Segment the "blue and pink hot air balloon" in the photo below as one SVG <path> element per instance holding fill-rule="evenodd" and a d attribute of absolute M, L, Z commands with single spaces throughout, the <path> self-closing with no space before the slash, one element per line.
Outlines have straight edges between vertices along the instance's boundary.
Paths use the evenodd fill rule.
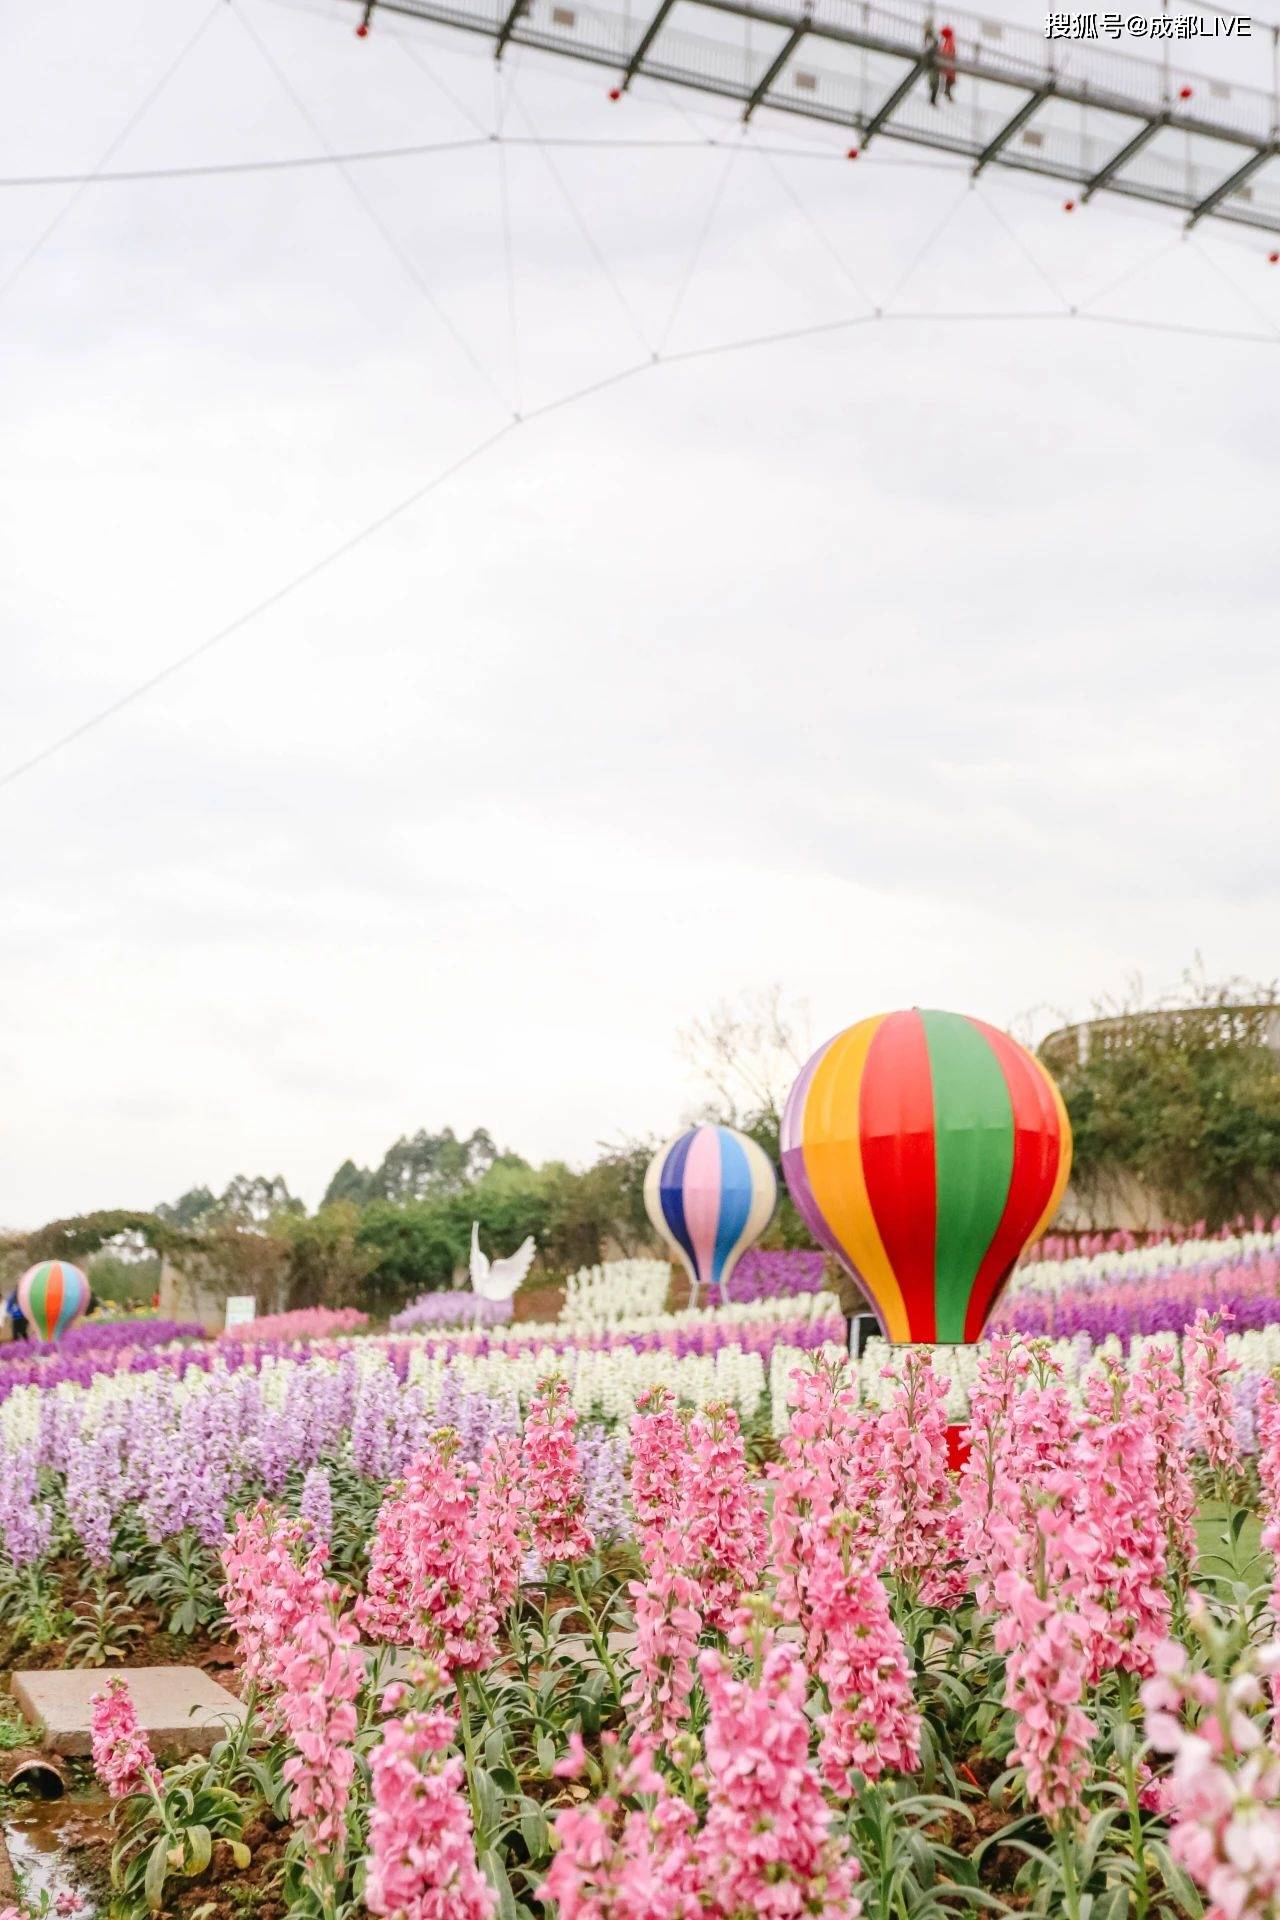
<path fill-rule="evenodd" d="M 755 1142 L 728 1126 L 706 1124 L 692 1129 L 667 1142 L 652 1159 L 645 1179 L 645 1205 L 653 1226 L 688 1271 L 695 1302 L 701 1287 L 720 1289 L 722 1298 L 737 1260 L 766 1230 L 775 1210 L 778 1193 L 776 1174 L 769 1158 Z"/>

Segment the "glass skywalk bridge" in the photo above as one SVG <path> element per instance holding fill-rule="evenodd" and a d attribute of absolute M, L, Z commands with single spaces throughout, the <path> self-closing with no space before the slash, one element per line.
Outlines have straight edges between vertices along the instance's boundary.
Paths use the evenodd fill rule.
<path fill-rule="evenodd" d="M 1108 40 L 1059 40 L 992 18 L 901 0 L 888 7 L 870 0 L 374 0 L 372 0 L 352 0 L 365 19 L 383 10 L 479 34 L 492 41 L 498 57 L 513 42 L 609 69 L 623 91 L 640 74 L 740 102 L 747 119 L 763 107 L 838 126 L 862 149 L 876 139 L 894 139 L 966 158 L 978 174 L 991 166 L 1047 176 L 1068 184 L 1081 200 L 1112 193 L 1178 210 L 1192 226 L 1207 217 L 1280 233 L 1280 107 L 1276 93 L 1200 74 L 1180 64 L 1189 42 L 1163 40 L 1144 56 L 1122 52 Z M 955 30 L 955 54 L 938 48 L 943 25 Z M 954 73 L 953 97 L 947 99 L 948 68 Z"/>

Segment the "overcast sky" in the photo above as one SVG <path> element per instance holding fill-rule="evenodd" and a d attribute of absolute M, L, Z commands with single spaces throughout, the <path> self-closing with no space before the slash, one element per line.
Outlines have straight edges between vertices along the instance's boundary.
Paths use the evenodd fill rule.
<path fill-rule="evenodd" d="M 1198 950 L 1213 975 L 1278 971 L 1276 446 L 1280 276 L 1258 234 L 1178 236 L 1177 218 L 1124 205 L 1062 213 L 1062 188 L 967 177 L 889 143 L 849 166 L 839 133 L 762 115 L 743 144 L 730 110 L 644 88 L 614 107 L 603 74 L 518 54 L 498 81 L 480 43 L 384 20 L 359 43 L 347 8 L 244 0 L 54 0 L 13 17 L 0 89 L 0 174 L 91 170 L 204 19 L 204 33 L 109 163 L 134 168 L 319 152 L 442 141 L 492 127 L 639 142 L 614 149 L 486 146 L 352 168 L 1 192 L 3 767 L 21 762 L 262 600 L 523 411 L 668 352 L 890 310 L 886 320 L 654 368 L 520 427 L 313 582 L 0 791 L 3 880 L 0 1221 L 19 1226 L 105 1204 L 148 1206 L 195 1183 L 277 1170 L 312 1200 L 345 1155 L 372 1162 L 404 1130 L 482 1124 L 526 1155 L 586 1160 L 598 1141 L 673 1127 L 692 1099 L 674 1034 L 712 1002 L 776 981 L 810 1006 L 814 1043 L 860 1015 L 916 1001 L 1009 1021 L 1079 1011 L 1134 972 L 1164 990 Z M 943 320 L 945 313 L 1044 314 L 1063 308 L 1272 336 L 1270 345 L 1052 319 Z"/>

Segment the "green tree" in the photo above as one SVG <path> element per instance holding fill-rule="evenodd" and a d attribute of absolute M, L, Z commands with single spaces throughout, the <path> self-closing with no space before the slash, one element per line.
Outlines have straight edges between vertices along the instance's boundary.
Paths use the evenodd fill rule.
<path fill-rule="evenodd" d="M 273 1219 L 267 1232 L 287 1254 L 283 1282 L 285 1303 L 289 1310 L 319 1305 L 334 1308 L 359 1304 L 363 1283 L 379 1263 L 375 1249 L 359 1241 L 360 1213 L 349 1201 L 324 1206 L 313 1216 L 283 1212 Z"/>
<path fill-rule="evenodd" d="M 604 1149 L 599 1160 L 579 1173 L 559 1163 L 549 1169 L 549 1208 L 541 1248 L 548 1268 L 566 1273 L 600 1261 L 608 1247 L 615 1246 L 628 1257 L 648 1250 L 653 1242 L 653 1231 L 644 1206 L 643 1192 L 644 1176 L 654 1150 L 653 1142 L 638 1142 Z"/>
<path fill-rule="evenodd" d="M 465 1257 L 465 1243 L 459 1241 L 456 1222 L 448 1220 L 438 1202 L 396 1205 L 381 1199 L 373 1202 L 361 1212 L 355 1234 L 356 1246 L 373 1260 L 360 1290 L 358 1305 L 376 1311 L 394 1310 L 420 1293 L 449 1286 L 455 1266 Z"/>
<path fill-rule="evenodd" d="M 433 1194 L 456 1192 L 485 1173 L 498 1157 L 492 1138 L 485 1129 L 478 1129 L 461 1141 L 448 1126 L 437 1134 L 421 1129 L 413 1136 L 404 1136 L 389 1149 L 371 1181 L 370 1196 L 394 1200 L 421 1200 Z"/>
<path fill-rule="evenodd" d="M 160 1288 L 161 1264 L 157 1257 L 124 1258 L 105 1248 L 101 1253 L 88 1257 L 87 1271 L 93 1291 L 99 1300 L 115 1304 L 148 1304 Z"/>
<path fill-rule="evenodd" d="M 321 1203 L 322 1208 L 340 1202 L 348 1202 L 358 1207 L 363 1205 L 374 1196 L 374 1176 L 371 1170 L 358 1168 L 349 1157 L 337 1170 L 330 1181 Z"/>
<path fill-rule="evenodd" d="M 1100 1212 L 1121 1182 L 1132 1181 L 1157 1200 L 1168 1216 L 1184 1224 L 1203 1219 L 1213 1228 L 1258 1210 L 1270 1215 L 1280 1208 L 1280 1002 L 1276 987 L 1236 981 L 1214 986 L 1192 976 L 1185 982 L 1179 1005 L 1145 1005 L 1136 993 L 1125 1004 L 1100 1006 L 1094 1024 L 1050 1036 L 1040 1050 L 1062 1088 L 1074 1135 L 1073 1187 Z"/>
<path fill-rule="evenodd" d="M 221 1195 L 215 1197 L 207 1186 L 193 1187 L 172 1204 L 160 1204 L 155 1210 L 156 1217 L 179 1228 L 198 1229 L 202 1224 L 217 1221 L 240 1221 L 262 1225 L 281 1213 L 305 1213 L 304 1203 L 292 1195 L 282 1175 L 271 1176 L 235 1176 Z"/>
<path fill-rule="evenodd" d="M 55 1258 L 75 1261 L 93 1254 L 126 1235 L 134 1248 L 148 1247 L 158 1254 L 180 1253 L 199 1243 L 196 1236 L 174 1225 L 157 1214 L 118 1209 L 110 1209 L 53 1221 L 29 1234 L 25 1240 L 25 1264 Z"/>
<path fill-rule="evenodd" d="M 305 1212 L 304 1202 L 292 1195 L 282 1175 L 249 1177 L 240 1174 L 231 1180 L 216 1204 L 216 1215 L 225 1220 L 264 1225 L 283 1214 L 301 1214 Z"/>
<path fill-rule="evenodd" d="M 202 1291 L 222 1300 L 233 1295 L 254 1295 L 260 1314 L 281 1311 L 286 1304 L 289 1269 L 289 1246 L 275 1233 L 242 1221 L 218 1218 L 202 1233 L 193 1248 L 181 1256 L 179 1264 L 184 1275 Z"/>
<path fill-rule="evenodd" d="M 187 1191 L 172 1203 L 159 1203 L 154 1210 L 157 1218 L 179 1228 L 192 1228 L 215 1212 L 217 1205 L 216 1197 L 208 1186 L 198 1186 Z"/>

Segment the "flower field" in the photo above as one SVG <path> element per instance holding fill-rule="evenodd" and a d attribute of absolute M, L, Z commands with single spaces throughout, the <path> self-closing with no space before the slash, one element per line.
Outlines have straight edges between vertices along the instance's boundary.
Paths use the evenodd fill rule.
<path fill-rule="evenodd" d="M 637 1312 L 607 1269 L 587 1271 L 564 1320 L 494 1325 L 422 1315 L 383 1335 L 315 1314 L 258 1322 L 215 1341 L 164 1323 L 91 1324 L 57 1350 L 0 1354 L 0 1626 L 6 1665 L 101 1667 L 83 1813 L 50 1882 L 63 1910 L 331 1920 L 366 1912 L 402 1920 L 745 1920 L 755 1915 L 881 1920 L 1025 1912 L 1083 1919 L 1280 1914 L 1280 1766 L 1272 1726 L 1280 1505 L 1280 1320 L 1261 1310 L 1277 1244 L 1262 1234 L 1039 1263 L 1001 1307 L 1007 1330 L 974 1349 L 869 1349 L 853 1363 L 831 1294 L 770 1291 L 698 1312 L 666 1314 L 656 1277 L 634 1273 Z M 175 1661 L 204 1666 L 241 1694 L 247 1714 L 206 1756 L 155 1756 L 135 1719 L 128 1669 Z M 1175 1328 L 1144 1320 L 1156 1296 L 1190 1309 Z M 1133 1309 L 1119 1325 L 1109 1287 Z M 1078 1323 L 1088 1301 L 1110 1317 Z"/>
<path fill-rule="evenodd" d="M 1159 1332 L 1181 1333 L 1202 1309 L 1223 1313 L 1237 1329 L 1259 1329 L 1280 1320 L 1280 1232 L 1258 1228 L 1252 1232 L 1105 1250 L 1087 1257 L 1040 1261 L 1023 1269 L 993 1317 L 989 1330 L 1051 1336 L 1086 1335 L 1094 1345 L 1111 1336 L 1124 1341 Z"/>

